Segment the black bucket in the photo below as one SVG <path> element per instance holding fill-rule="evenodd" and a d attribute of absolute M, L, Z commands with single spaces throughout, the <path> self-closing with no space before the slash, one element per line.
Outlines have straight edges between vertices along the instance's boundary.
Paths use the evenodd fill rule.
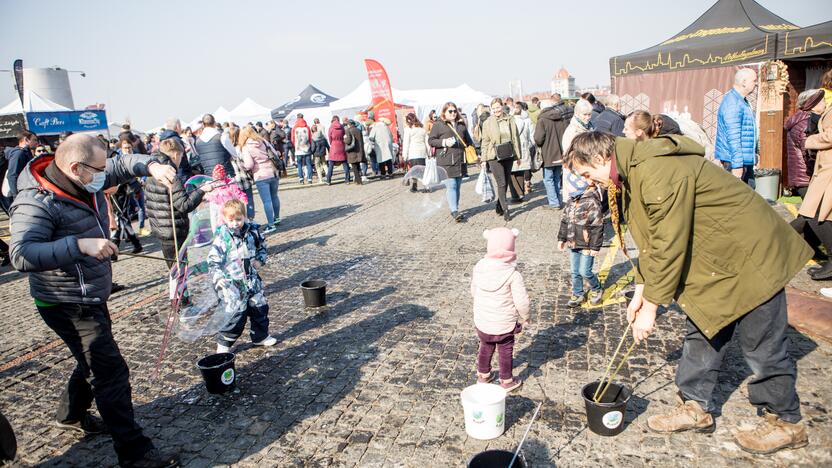
<path fill-rule="evenodd" d="M 321 307 L 326 305 L 326 282 L 322 280 L 309 280 L 301 283 L 301 287 L 303 292 L 303 296 L 306 307 Z"/>
<path fill-rule="evenodd" d="M 480 453 L 471 458 L 468 464 L 468 468 L 526 468 L 527 464 L 522 452 L 520 452 L 511 467 L 509 467 L 515 452 L 500 450 L 489 450 Z"/>
<path fill-rule="evenodd" d="M 626 387 L 614 382 L 610 384 L 599 403 L 595 403 L 593 397 L 600 382 L 596 381 L 583 387 L 582 395 L 585 402 L 587 421 L 589 429 L 596 434 L 604 436 L 613 436 L 622 432 L 624 428 L 624 419 L 627 405 L 631 396 L 631 391 Z"/>
<path fill-rule="evenodd" d="M 7 419 L 0 412 L 0 463 L 8 461 L 14 461 L 16 457 L 17 445 L 15 435 L 11 426 Z"/>
<path fill-rule="evenodd" d="M 196 365 L 200 371 L 204 380 L 208 392 L 214 394 L 221 394 L 232 390 L 235 386 L 237 376 L 234 364 L 236 356 L 232 353 L 220 353 L 206 356 L 198 361 Z"/>

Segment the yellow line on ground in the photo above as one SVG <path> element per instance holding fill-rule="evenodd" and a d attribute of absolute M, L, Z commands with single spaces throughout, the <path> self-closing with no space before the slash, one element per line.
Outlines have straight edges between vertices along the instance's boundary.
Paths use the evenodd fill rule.
<path fill-rule="evenodd" d="M 633 273 L 632 268 L 612 285 L 604 290 L 602 302 L 596 306 L 591 306 L 587 300 L 581 307 L 587 309 L 622 303 L 627 299 L 623 295 L 619 294 L 622 289 L 632 282 L 633 278 Z M 598 277 L 600 283 L 604 285 L 614 264 L 617 254 L 621 247 L 617 236 L 615 236 L 605 257 L 599 270 Z"/>

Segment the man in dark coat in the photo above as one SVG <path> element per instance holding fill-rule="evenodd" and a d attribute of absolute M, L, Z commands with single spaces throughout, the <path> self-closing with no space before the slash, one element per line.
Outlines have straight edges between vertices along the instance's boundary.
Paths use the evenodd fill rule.
<path fill-rule="evenodd" d="M 569 120 L 564 118 L 560 108 L 544 106 L 544 110 L 540 114 L 534 133 L 535 144 L 540 147 L 543 161 L 543 179 L 549 207 L 559 209 L 563 207 L 562 192 L 562 141 L 564 133 L 569 124 Z"/>
<path fill-rule="evenodd" d="M 7 170 L 2 185 L 2 195 L 5 197 L 4 206 L 9 207 L 18 192 L 17 183 L 18 177 L 25 167 L 33 158 L 33 150 L 38 144 L 37 136 L 32 132 L 25 130 L 20 130 L 16 134 L 18 145 L 14 147 L 9 147 L 5 149 L 4 155 L 7 165 Z"/>
<path fill-rule="evenodd" d="M 620 111 L 621 105 L 619 96 L 612 94 L 607 97 L 607 105 L 597 116 L 594 111 L 591 121 L 597 131 L 607 133 L 617 137 L 624 137 L 623 129 L 624 129 L 625 116 Z"/>
<path fill-rule="evenodd" d="M 356 185 L 363 185 L 363 181 L 360 164 L 366 162 L 366 157 L 362 132 L 357 127 L 356 122 L 345 117 L 343 121 L 346 126 L 345 141 L 344 141 L 347 160 L 352 170 Z"/>
<path fill-rule="evenodd" d="M 121 467 L 163 467 L 178 465 L 177 455 L 159 453 L 134 419 L 128 368 L 112 335 L 112 323 L 107 305 L 112 285 L 112 269 L 109 258 L 119 250 L 107 237 L 109 224 L 104 189 L 122 184 L 135 177 L 148 176 L 168 185 L 176 178 L 173 168 L 161 165 L 150 157 L 133 154 L 108 159 L 106 149 L 93 136 L 78 134 L 67 138 L 58 148 L 55 156 L 44 156 L 31 162 L 20 175 L 19 193 L 11 209 L 11 255 L 14 268 L 29 274 L 30 291 L 42 319 L 65 343 L 76 360 L 77 365 L 61 398 L 57 415 L 57 426 L 89 434 L 110 433 Z M 88 413 L 93 399 L 103 421 Z"/>

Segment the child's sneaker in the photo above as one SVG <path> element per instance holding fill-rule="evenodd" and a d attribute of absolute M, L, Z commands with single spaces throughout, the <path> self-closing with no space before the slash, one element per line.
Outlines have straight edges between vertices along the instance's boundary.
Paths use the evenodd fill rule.
<path fill-rule="evenodd" d="M 590 291 L 589 296 L 589 300 L 590 304 L 594 306 L 599 304 L 602 302 L 603 296 L 603 289 L 599 289 L 594 291 Z"/>
<path fill-rule="evenodd" d="M 581 294 L 583 295 L 572 295 L 567 303 L 567 307 L 574 308 L 579 307 L 584 300 L 585 296 L 585 294 Z"/>
<path fill-rule="evenodd" d="M 500 385 L 506 392 L 510 392 L 518 388 L 522 385 L 522 381 L 516 378 L 513 378 L 507 382 L 501 379 Z"/>
<path fill-rule="evenodd" d="M 230 352 L 230 347 L 218 343 L 216 352 L 217 354 L 228 353 Z"/>
<path fill-rule="evenodd" d="M 477 383 L 480 384 L 485 384 L 490 383 L 493 379 L 493 374 L 490 372 L 486 374 L 481 373 L 477 371 Z"/>
<path fill-rule="evenodd" d="M 274 225 L 268 225 L 264 231 L 264 234 L 269 234 L 273 233 L 277 231 L 277 227 Z"/>
<path fill-rule="evenodd" d="M 252 343 L 256 346 L 260 346 L 269 347 L 273 346 L 277 343 L 277 339 L 271 336 L 268 336 L 268 337 L 261 341 Z"/>

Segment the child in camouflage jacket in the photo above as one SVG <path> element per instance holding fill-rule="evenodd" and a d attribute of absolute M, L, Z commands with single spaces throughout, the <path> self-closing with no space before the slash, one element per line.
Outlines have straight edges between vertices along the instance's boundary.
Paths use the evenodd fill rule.
<path fill-rule="evenodd" d="M 210 273 L 216 290 L 222 304 L 232 316 L 228 323 L 219 332 L 217 338 L 217 353 L 229 352 L 231 347 L 243 332 L 247 319 L 251 320 L 250 331 L 252 342 L 257 346 L 273 346 L 278 341 L 269 335 L 268 303 L 265 298 L 262 280 L 256 270 L 265 263 L 267 256 L 265 241 L 256 224 L 246 219 L 246 205 L 240 199 L 227 200 L 221 210 L 225 222 L 217 229 L 211 250 L 207 258 Z"/>
<path fill-rule="evenodd" d="M 597 187 L 585 184 L 569 193 L 569 199 L 562 214 L 558 238 L 558 247 L 561 252 L 570 249 L 570 261 L 572 280 L 572 295 L 567 304 L 570 307 L 577 307 L 585 300 L 584 281 L 588 282 L 590 287 L 589 296 L 590 305 L 597 305 L 602 301 L 603 290 L 596 274 L 592 271 L 595 257 L 602 248 L 604 228 L 604 215 L 602 207 L 601 194 Z"/>

